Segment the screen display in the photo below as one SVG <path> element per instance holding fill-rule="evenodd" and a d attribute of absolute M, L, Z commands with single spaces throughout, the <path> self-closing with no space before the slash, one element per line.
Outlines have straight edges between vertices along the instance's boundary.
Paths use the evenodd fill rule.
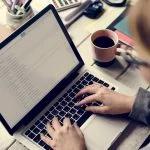
<path fill-rule="evenodd" d="M 10 127 L 12 128 L 30 111 L 63 79 L 79 64 L 79 62 L 74 53 L 63 32 L 52 11 L 49 11 L 8 44 L 0 51 L 0 93 L 1 97 L 0 104 L 0 111 L 2 115 Z"/>

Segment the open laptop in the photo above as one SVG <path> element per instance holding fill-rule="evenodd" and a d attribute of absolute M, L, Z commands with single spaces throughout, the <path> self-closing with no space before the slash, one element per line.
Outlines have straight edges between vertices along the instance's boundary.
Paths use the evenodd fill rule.
<path fill-rule="evenodd" d="M 84 134 L 87 144 L 88 150 L 99 150 L 108 149 L 116 138 L 120 135 L 127 126 L 129 121 L 121 117 L 116 117 L 97 115 L 84 111 L 84 106 L 79 108 L 75 107 L 76 99 L 74 98 L 77 92 L 85 86 L 93 83 L 94 81 L 107 87 L 113 90 L 117 90 L 123 93 L 133 94 L 131 89 L 129 89 L 105 74 L 91 67 L 85 66 L 83 61 L 80 56 L 55 9 L 52 5 L 49 5 L 20 28 L 0 44 L 1 51 L 0 52 L 0 94 L 1 98 L 0 103 L 0 119 L 3 124 L 9 133 L 31 150 L 50 149 L 50 147 L 40 140 L 39 134 L 43 132 L 46 136 L 45 124 L 53 119 L 54 116 L 58 116 L 61 123 L 65 116 L 70 118 L 72 123 L 77 122 Z M 97 102 L 88 105 L 99 105 Z"/>

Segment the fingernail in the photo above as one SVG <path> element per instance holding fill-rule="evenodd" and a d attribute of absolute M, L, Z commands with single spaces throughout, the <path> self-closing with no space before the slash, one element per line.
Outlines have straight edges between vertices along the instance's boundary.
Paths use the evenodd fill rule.
<path fill-rule="evenodd" d="M 53 119 L 56 120 L 57 118 L 55 115 Z"/>
<path fill-rule="evenodd" d="M 75 121 L 74 125 L 77 126 L 77 123 Z"/>
<path fill-rule="evenodd" d="M 40 134 L 40 137 L 42 140 L 44 135 L 41 133 Z"/>
<path fill-rule="evenodd" d="M 85 111 L 88 111 L 88 107 L 87 108 L 86 106 Z"/>
<path fill-rule="evenodd" d="M 78 102 L 74 105 L 76 106 L 80 106 L 80 103 Z"/>

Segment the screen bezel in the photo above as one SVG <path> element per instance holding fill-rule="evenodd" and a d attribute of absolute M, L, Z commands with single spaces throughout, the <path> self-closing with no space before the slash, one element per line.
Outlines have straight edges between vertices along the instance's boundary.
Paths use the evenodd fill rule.
<path fill-rule="evenodd" d="M 49 11 L 52 11 L 62 30 L 71 47 L 77 58 L 79 62 L 73 70 L 58 84 L 37 104 L 29 113 L 27 113 L 12 129 L 9 125 L 0 112 L 0 119 L 2 123 L 9 133 L 9 134 L 13 135 L 14 133 L 21 125 L 29 123 L 33 118 L 37 115 L 51 102 L 49 99 L 53 99 L 70 83 L 68 83 L 71 78 L 74 74 L 78 72 L 78 71 L 84 64 L 84 63 L 74 44 L 67 31 L 58 14 L 53 5 L 50 4 L 27 22 L 3 41 L 0 44 L 0 49 L 1 49 L 11 42 L 13 40 L 18 36 L 26 29 L 29 27 L 40 18 Z"/>

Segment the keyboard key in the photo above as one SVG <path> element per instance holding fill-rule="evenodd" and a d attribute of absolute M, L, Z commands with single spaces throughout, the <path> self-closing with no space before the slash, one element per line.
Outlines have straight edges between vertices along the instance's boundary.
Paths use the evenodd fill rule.
<path fill-rule="evenodd" d="M 84 86 L 81 84 L 80 83 L 77 87 L 78 89 L 82 89 Z"/>
<path fill-rule="evenodd" d="M 83 76 L 79 79 L 82 81 L 86 78 Z"/>
<path fill-rule="evenodd" d="M 60 103 L 62 106 L 66 106 L 67 104 L 68 103 L 64 100 Z"/>
<path fill-rule="evenodd" d="M 33 133 L 37 134 L 41 131 L 37 128 L 38 127 L 34 128 Z"/>
<path fill-rule="evenodd" d="M 73 108 L 70 110 L 71 115 L 72 114 L 75 114 L 77 110 Z"/>
<path fill-rule="evenodd" d="M 74 120 L 78 120 L 80 116 L 76 114 L 72 117 Z"/>
<path fill-rule="evenodd" d="M 66 112 L 68 112 L 70 109 L 67 105 L 63 110 Z"/>
<path fill-rule="evenodd" d="M 76 103 L 71 102 L 67 105 L 72 108 L 75 104 Z"/>
<path fill-rule="evenodd" d="M 81 115 L 80 116 L 84 114 L 85 111 L 81 109 L 80 108 L 77 112 L 77 114 Z"/>
<path fill-rule="evenodd" d="M 81 89 L 76 88 L 72 91 L 77 94 L 80 90 Z"/>
<path fill-rule="evenodd" d="M 70 118 L 72 117 L 72 114 L 68 113 L 67 113 L 65 117 Z"/>
<path fill-rule="evenodd" d="M 45 150 L 52 150 L 51 147 L 46 144 L 45 147 L 44 145 Z"/>
<path fill-rule="evenodd" d="M 86 85 L 89 83 L 85 80 L 84 80 L 80 83 L 85 86 Z"/>
<path fill-rule="evenodd" d="M 54 105 L 54 107 L 57 107 L 59 104 L 57 101 Z"/>
<path fill-rule="evenodd" d="M 79 107 L 83 110 L 86 110 L 84 109 L 88 106 L 86 105 L 82 105 Z"/>
<path fill-rule="evenodd" d="M 46 117 L 50 120 L 52 120 L 54 116 L 51 114 L 50 114 Z"/>
<path fill-rule="evenodd" d="M 68 95 L 68 93 L 65 93 L 63 96 L 63 98 L 66 98 Z"/>
<path fill-rule="evenodd" d="M 35 137 L 35 134 L 31 132 L 28 136 L 31 140 L 32 139 Z"/>
<path fill-rule="evenodd" d="M 63 101 L 63 98 L 61 98 L 60 97 L 59 102 Z"/>
<path fill-rule="evenodd" d="M 74 84 L 71 89 L 73 90 L 75 87 L 76 89 L 76 86 L 78 85 Z"/>
<path fill-rule="evenodd" d="M 100 80 L 99 79 L 98 83 L 103 84 L 104 84 L 104 81 Z"/>
<path fill-rule="evenodd" d="M 54 116 L 58 114 L 58 111 L 55 109 L 51 112 Z"/>
<path fill-rule="evenodd" d="M 66 102 L 70 102 L 71 101 L 71 97 L 67 96 L 65 99 Z"/>
<path fill-rule="evenodd" d="M 89 104 L 85 104 L 88 106 L 93 106 L 93 103 L 87 103 Z"/>
<path fill-rule="evenodd" d="M 34 125 L 30 128 L 31 132 L 35 127 L 35 125 Z"/>
<path fill-rule="evenodd" d="M 111 90 L 115 91 L 115 87 L 112 87 Z"/>
<path fill-rule="evenodd" d="M 79 85 L 81 81 L 80 80 L 76 82 L 76 85 Z"/>
<path fill-rule="evenodd" d="M 47 133 L 46 129 L 44 129 L 40 132 L 43 133 L 45 136 Z"/>
<path fill-rule="evenodd" d="M 62 110 L 59 114 L 59 115 L 63 117 L 64 115 L 65 117 L 66 112 Z"/>
<path fill-rule="evenodd" d="M 50 113 L 54 108 L 54 106 L 53 106 L 49 109 Z"/>
<path fill-rule="evenodd" d="M 93 81 L 91 81 L 90 80 L 89 85 L 92 85 L 93 83 Z"/>
<path fill-rule="evenodd" d="M 73 92 L 72 91 L 72 89 L 70 89 L 66 92 L 69 93 Z"/>
<path fill-rule="evenodd" d="M 39 133 L 33 140 L 37 143 L 41 140 L 40 135 Z"/>
<path fill-rule="evenodd" d="M 94 82 L 98 82 L 100 80 L 96 77 L 95 77 L 92 79 Z"/>
<path fill-rule="evenodd" d="M 40 123 L 38 126 L 39 129 L 42 129 L 46 126 L 42 123 Z"/>
<path fill-rule="evenodd" d="M 105 82 L 103 85 L 106 87 L 109 87 L 109 84 Z"/>
<path fill-rule="evenodd" d="M 48 110 L 45 114 L 46 117 L 50 112 Z"/>
<path fill-rule="evenodd" d="M 41 140 L 38 144 L 43 147 L 44 145 L 45 147 L 45 143 Z"/>
<path fill-rule="evenodd" d="M 31 132 L 32 131 L 28 130 L 25 132 L 25 135 L 29 135 Z"/>
<path fill-rule="evenodd" d="M 72 98 L 77 94 L 73 92 L 72 92 L 68 95 Z"/>
<path fill-rule="evenodd" d="M 93 102 L 92 105 L 95 106 L 100 106 L 102 104 L 98 102 Z"/>
<path fill-rule="evenodd" d="M 64 108 L 60 105 L 59 105 L 55 108 L 59 111 L 60 111 Z"/>
<path fill-rule="evenodd" d="M 38 119 L 35 123 L 35 125 L 38 125 L 40 122 Z"/>
<path fill-rule="evenodd" d="M 86 77 L 86 80 L 91 81 L 94 76 L 90 74 Z"/>
<path fill-rule="evenodd" d="M 43 116 L 38 120 L 42 121 L 45 117 L 46 116 Z"/>
<path fill-rule="evenodd" d="M 87 71 L 84 75 L 85 77 L 89 75 L 89 73 Z"/>
<path fill-rule="evenodd" d="M 73 102 L 76 103 L 80 101 L 79 97 L 72 99 Z"/>
<path fill-rule="evenodd" d="M 48 120 L 49 121 L 46 117 L 42 122 L 43 124 L 47 124 Z"/>

